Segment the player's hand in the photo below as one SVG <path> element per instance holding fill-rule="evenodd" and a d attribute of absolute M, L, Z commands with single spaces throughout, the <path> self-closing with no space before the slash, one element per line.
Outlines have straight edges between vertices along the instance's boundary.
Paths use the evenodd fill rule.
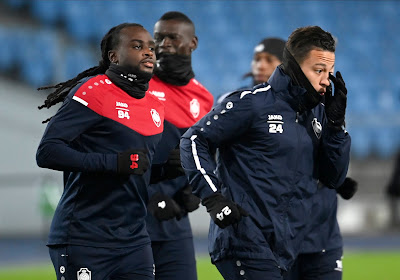
<path fill-rule="evenodd" d="M 349 177 L 346 177 L 344 183 L 336 189 L 337 193 L 341 195 L 342 198 L 347 200 L 353 197 L 355 193 L 356 193 L 358 188 L 358 184 L 356 181 Z"/>
<path fill-rule="evenodd" d="M 200 204 L 200 198 L 192 194 L 192 188 L 190 184 L 187 184 L 184 188 L 180 189 L 174 196 L 174 200 L 182 207 L 183 207 L 186 212 L 191 212 L 199 208 Z"/>
<path fill-rule="evenodd" d="M 172 150 L 171 150 L 168 156 L 167 162 L 164 164 L 163 168 L 164 178 L 167 179 L 172 179 L 185 175 L 185 173 L 181 165 L 180 154 L 180 150 L 179 146 Z"/>
<path fill-rule="evenodd" d="M 120 174 L 131 174 L 140 175 L 144 174 L 147 170 L 149 166 L 149 161 L 147 155 L 147 153 L 143 150 L 139 150 L 132 149 L 128 150 L 118 154 L 118 159 L 117 172 Z"/>
<path fill-rule="evenodd" d="M 153 195 L 149 200 L 147 207 L 149 211 L 157 220 L 162 221 L 171 220 L 169 219 L 177 218 L 177 221 L 181 219 L 183 214 L 183 210 L 179 206 L 173 199 L 166 195 L 158 192 Z"/>
<path fill-rule="evenodd" d="M 345 83 L 339 71 L 336 72 L 336 77 L 330 74 L 329 75 L 329 79 L 333 82 L 334 86 L 334 94 L 332 97 L 332 88 L 330 85 L 327 89 L 327 91 L 325 94 L 325 110 L 328 121 L 329 126 L 337 129 L 341 129 L 345 122 L 345 115 L 347 103 L 347 90 L 345 86 Z"/>
<path fill-rule="evenodd" d="M 216 193 L 202 200 L 202 204 L 206 207 L 208 212 L 213 220 L 219 227 L 223 229 L 232 224 L 239 222 L 242 216 L 247 217 L 249 214 L 242 208 L 238 205 L 232 201 L 226 198 L 220 193 Z"/>

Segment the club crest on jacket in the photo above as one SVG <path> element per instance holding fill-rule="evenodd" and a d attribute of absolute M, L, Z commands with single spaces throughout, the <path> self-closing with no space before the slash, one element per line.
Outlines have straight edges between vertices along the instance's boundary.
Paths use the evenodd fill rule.
<path fill-rule="evenodd" d="M 200 112 L 200 104 L 198 100 L 196 99 L 192 99 L 190 102 L 190 111 L 194 118 L 197 118 L 199 116 Z"/>
<path fill-rule="evenodd" d="M 320 122 L 318 122 L 317 118 L 314 118 L 312 121 L 312 126 L 315 134 L 318 139 L 320 139 L 322 130 L 322 126 Z"/>

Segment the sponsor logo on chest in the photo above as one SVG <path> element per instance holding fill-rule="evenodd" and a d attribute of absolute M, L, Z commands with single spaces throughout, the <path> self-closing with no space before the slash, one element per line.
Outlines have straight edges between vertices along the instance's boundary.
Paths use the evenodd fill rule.
<path fill-rule="evenodd" d="M 130 118 L 129 112 L 128 105 L 127 103 L 121 102 L 116 101 L 116 108 L 118 116 L 118 118 L 123 119 L 125 118 L 129 120 Z"/>
<path fill-rule="evenodd" d="M 155 96 L 160 100 L 162 101 L 166 101 L 165 92 L 158 91 L 152 90 L 154 91 L 149 91 L 149 93 Z"/>

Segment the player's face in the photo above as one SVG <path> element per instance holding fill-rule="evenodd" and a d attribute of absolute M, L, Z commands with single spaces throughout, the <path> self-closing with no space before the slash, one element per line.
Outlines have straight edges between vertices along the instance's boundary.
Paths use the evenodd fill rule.
<path fill-rule="evenodd" d="M 124 27 L 120 32 L 120 40 L 118 46 L 113 50 L 109 52 L 110 61 L 117 62 L 119 65 L 149 73 L 153 72 L 155 61 L 156 63 L 155 48 L 155 44 L 153 39 L 148 31 L 141 27 L 136 26 Z"/>
<path fill-rule="evenodd" d="M 196 49 L 197 45 L 197 38 L 194 34 L 193 28 L 190 24 L 183 22 L 175 20 L 160 20 L 155 24 L 154 29 L 154 37 L 156 45 L 156 52 L 157 56 L 161 54 L 168 54 L 191 55 L 192 50 Z"/>
<path fill-rule="evenodd" d="M 335 59 L 335 54 L 334 52 L 319 50 L 311 50 L 306 58 L 300 65 L 301 69 L 312 85 L 316 91 L 323 95 L 324 95 L 326 91 L 326 87 L 330 85 L 329 77 L 329 73 L 333 73 L 334 69 Z"/>
<path fill-rule="evenodd" d="M 255 83 L 260 83 L 267 82 L 270 77 L 277 66 L 281 64 L 281 61 L 276 56 L 266 52 L 258 52 L 260 53 L 255 53 L 251 64 L 252 74 Z"/>

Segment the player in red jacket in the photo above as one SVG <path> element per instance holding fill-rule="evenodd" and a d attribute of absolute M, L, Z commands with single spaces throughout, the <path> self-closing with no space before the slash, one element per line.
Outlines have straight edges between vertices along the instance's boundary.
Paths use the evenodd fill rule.
<path fill-rule="evenodd" d="M 179 12 L 167 12 L 156 23 L 154 29 L 154 37 L 156 45 L 157 64 L 154 75 L 149 84 L 148 92 L 156 96 L 165 106 L 164 133 L 156 152 L 154 162 L 163 163 L 167 161 L 168 155 L 175 154 L 175 160 L 180 163 L 179 151 L 178 147 L 181 135 L 211 110 L 213 103 L 213 95 L 195 79 L 191 63 L 191 54 L 196 49 L 198 41 L 193 22 L 185 15 Z M 183 173 L 178 178 L 149 186 L 149 193 L 150 199 L 148 207 L 150 213 L 147 218 L 147 227 L 151 238 L 156 270 L 156 279 L 178 279 L 193 280 L 197 279 L 196 267 L 192 233 L 187 213 L 193 211 L 199 207 L 200 199 L 191 194 L 191 187 Z M 164 174 L 173 178 L 175 174 Z M 174 173 L 166 169 L 165 173 Z"/>

